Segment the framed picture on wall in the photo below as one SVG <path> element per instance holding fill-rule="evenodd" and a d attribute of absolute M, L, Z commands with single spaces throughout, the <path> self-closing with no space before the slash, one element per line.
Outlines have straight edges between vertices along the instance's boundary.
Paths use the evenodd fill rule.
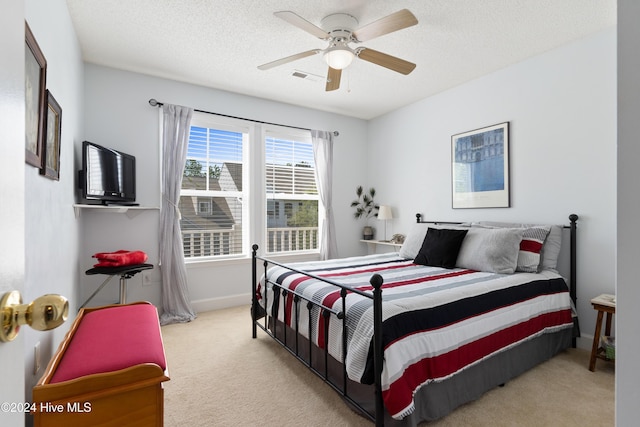
<path fill-rule="evenodd" d="M 55 180 L 59 180 L 60 174 L 61 129 L 61 119 L 62 109 L 48 89 L 47 92 L 47 113 L 45 117 L 45 123 L 46 135 L 44 147 L 44 158 L 42 166 L 40 170 L 40 174 Z"/>
<path fill-rule="evenodd" d="M 451 139 L 452 177 L 452 208 L 487 208 L 510 207 L 509 174 L 509 122 L 498 124 L 454 135 Z"/>
<path fill-rule="evenodd" d="M 45 131 L 44 126 L 46 110 L 46 69 L 47 65 L 46 60 L 35 39 L 35 38 L 25 21 L 25 39 L 26 43 L 25 60 L 25 107 L 26 113 L 25 148 L 25 162 L 41 169 L 43 160 L 43 147 L 45 135 Z"/>

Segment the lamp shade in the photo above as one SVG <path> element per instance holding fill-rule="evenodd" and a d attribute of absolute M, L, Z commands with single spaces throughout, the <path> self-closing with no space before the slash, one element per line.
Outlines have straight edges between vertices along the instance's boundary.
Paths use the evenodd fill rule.
<path fill-rule="evenodd" d="M 354 53 L 347 47 L 336 46 L 328 49 L 324 54 L 324 58 L 327 64 L 332 68 L 337 70 L 341 70 L 345 68 L 350 65 L 354 58 Z"/>
<path fill-rule="evenodd" d="M 389 220 L 393 219 L 392 211 L 390 206 L 385 205 L 381 205 L 379 208 L 378 215 L 378 219 L 381 220 Z"/>

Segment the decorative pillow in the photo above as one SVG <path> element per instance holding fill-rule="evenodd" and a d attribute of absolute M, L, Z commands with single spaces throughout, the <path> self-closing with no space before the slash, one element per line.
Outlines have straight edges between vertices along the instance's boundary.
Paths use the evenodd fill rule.
<path fill-rule="evenodd" d="M 556 271 L 558 259 L 560 253 L 562 240 L 562 225 L 546 225 L 519 223 L 497 222 L 489 221 L 483 221 L 473 224 L 476 225 L 509 228 L 524 228 L 546 226 L 550 226 L 550 231 L 543 244 L 541 251 L 541 262 L 538 270 L 551 270 Z"/>
<path fill-rule="evenodd" d="M 518 256 L 516 271 L 523 272 L 537 272 L 539 268 L 541 259 L 541 252 L 544 242 L 550 232 L 551 226 L 536 226 L 538 227 L 525 228 L 523 231 L 523 235 Z"/>
<path fill-rule="evenodd" d="M 562 232 L 563 226 L 559 225 L 551 225 L 550 231 L 544 244 L 541 253 L 542 262 L 541 263 L 540 270 L 551 270 L 556 271 L 557 269 L 558 258 L 561 250 L 562 236 Z"/>
<path fill-rule="evenodd" d="M 429 227 L 429 225 L 425 223 L 414 223 L 412 228 L 406 237 L 404 242 L 399 251 L 399 256 L 406 259 L 415 259 L 418 254 L 426 236 L 427 230 Z"/>
<path fill-rule="evenodd" d="M 406 259 L 415 259 L 417 256 L 421 248 L 429 228 L 440 229 L 445 229 L 466 230 L 471 226 L 470 224 L 464 225 L 465 224 L 455 225 L 439 225 L 435 223 L 414 223 L 412 228 L 406 237 L 404 242 L 399 251 L 399 256 Z"/>
<path fill-rule="evenodd" d="M 505 274 L 510 274 L 514 273 L 517 265 L 518 256 L 523 234 L 523 229 L 513 228 L 492 228 L 472 227 L 467 234 L 461 247 L 460 251 L 456 264 L 457 267 L 481 271 Z"/>
<path fill-rule="evenodd" d="M 416 264 L 446 268 L 450 269 L 456 267 L 456 262 L 460 248 L 466 235 L 469 230 L 446 229 L 439 229 L 430 227 L 427 231 L 424 241 L 418 254 L 414 260 Z"/>

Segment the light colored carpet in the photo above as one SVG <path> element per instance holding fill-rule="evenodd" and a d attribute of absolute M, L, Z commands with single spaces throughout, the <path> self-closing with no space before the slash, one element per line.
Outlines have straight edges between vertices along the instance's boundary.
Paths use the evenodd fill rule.
<path fill-rule="evenodd" d="M 170 378 L 165 384 L 165 427 L 223 426 L 368 426 L 372 424 L 351 410 L 334 391 L 259 329 L 257 339 L 252 340 L 249 306 L 202 313 L 192 323 L 163 326 L 162 330 Z M 614 365 L 603 361 L 597 361 L 596 373 L 587 369 L 589 354 L 583 350 L 570 349 L 508 383 L 487 393 L 479 399 L 461 407 L 443 419 L 423 424 L 429 426 L 614 426 Z"/>

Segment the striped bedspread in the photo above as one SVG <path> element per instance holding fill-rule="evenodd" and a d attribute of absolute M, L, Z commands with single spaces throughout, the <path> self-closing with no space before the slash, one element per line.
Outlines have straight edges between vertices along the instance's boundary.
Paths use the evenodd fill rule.
<path fill-rule="evenodd" d="M 540 335 L 573 326 L 569 293 L 564 279 L 556 273 L 548 271 L 538 273 L 496 274 L 463 269 L 450 270 L 413 264 L 412 260 L 403 259 L 395 254 L 378 254 L 334 260 L 291 264 L 294 268 L 367 292 L 373 292 L 368 280 L 375 272 L 383 276 L 383 327 L 384 361 L 382 380 L 383 397 L 387 411 L 395 418 L 401 419 L 414 411 L 413 394 L 419 387 L 430 382 L 443 380 L 492 355 Z M 299 312 L 299 330 L 308 338 L 308 326 L 311 321 L 311 340 L 321 348 L 328 346 L 329 354 L 342 362 L 342 320 L 330 316 L 328 337 L 324 332 L 324 319 L 315 308 L 309 316 L 304 304 L 296 311 L 291 293 L 283 299 L 269 282 L 274 282 L 337 311 L 343 310 L 340 291 L 328 284 L 278 266 L 269 269 L 267 287 L 262 280 L 259 288 L 261 303 L 266 299 L 268 312 L 290 325 L 295 322 L 295 311 Z M 373 334 L 372 300 L 350 292 L 346 298 L 346 321 L 348 326 L 346 368 L 350 379 L 364 383 L 374 383 L 370 345 Z"/>

